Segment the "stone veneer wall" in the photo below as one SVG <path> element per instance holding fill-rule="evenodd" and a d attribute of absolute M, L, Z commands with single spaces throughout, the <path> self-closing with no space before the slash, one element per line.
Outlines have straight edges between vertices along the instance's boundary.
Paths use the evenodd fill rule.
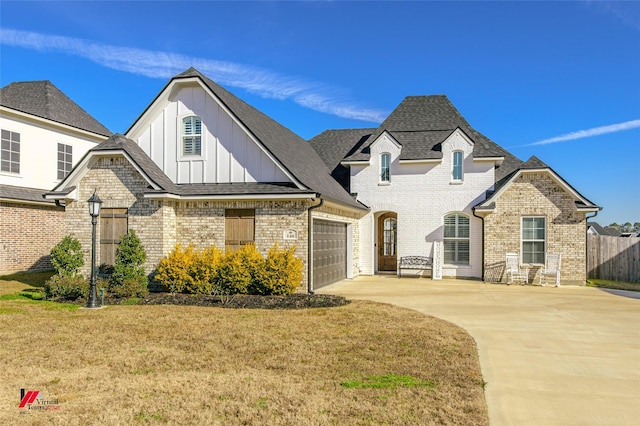
<path fill-rule="evenodd" d="M 505 280 L 504 273 L 499 272 L 504 269 L 505 256 L 507 252 L 521 252 L 521 218 L 525 216 L 541 216 L 546 218 L 546 253 L 562 253 L 561 280 L 563 284 L 583 284 L 586 279 L 586 223 L 585 214 L 577 212 L 572 195 L 568 193 L 545 172 L 534 172 L 521 174 L 496 201 L 496 207 L 493 213 L 487 215 L 484 220 L 485 239 L 484 244 L 485 280 L 495 281 L 495 277 Z M 537 284 L 539 268 L 534 268 L 530 273 L 530 280 Z"/>
<path fill-rule="evenodd" d="M 52 269 L 50 254 L 51 249 L 64 237 L 64 209 L 54 205 L 46 206 L 6 202 L 0 202 L 0 272 L 5 273 L 20 271 L 35 271 Z"/>

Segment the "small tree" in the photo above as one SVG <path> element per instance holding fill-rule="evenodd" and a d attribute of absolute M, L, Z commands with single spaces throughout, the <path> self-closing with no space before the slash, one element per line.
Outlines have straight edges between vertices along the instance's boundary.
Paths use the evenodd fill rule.
<path fill-rule="evenodd" d="M 84 264 L 84 256 L 81 245 L 77 238 L 67 235 L 55 246 L 53 248 L 50 253 L 52 264 L 59 276 L 68 276 L 72 277 L 77 275 L 79 270 Z"/>
<path fill-rule="evenodd" d="M 114 294 L 124 297 L 138 297 L 145 296 L 148 292 L 148 279 L 144 270 L 144 263 L 146 260 L 146 252 L 134 230 L 129 230 L 122 238 L 116 250 L 116 258 L 113 272 L 110 282 L 110 289 Z"/>

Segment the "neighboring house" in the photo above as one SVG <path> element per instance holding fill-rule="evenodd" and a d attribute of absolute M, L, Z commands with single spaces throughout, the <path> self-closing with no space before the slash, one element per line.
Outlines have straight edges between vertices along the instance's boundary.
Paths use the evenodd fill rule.
<path fill-rule="evenodd" d="M 64 180 L 45 197 L 50 200 L 57 200 L 66 204 L 66 231 L 78 237 L 85 248 L 90 247 L 91 227 L 86 202 L 95 190 L 103 201 L 98 231 L 97 263 L 113 264 L 116 243 L 129 228 L 135 230 L 147 252 L 146 272 L 151 272 L 158 262 L 178 244 L 185 246 L 193 242 L 198 247 L 213 245 L 231 250 L 252 242 L 264 255 L 276 241 L 280 247 L 297 246 L 296 254 L 304 260 L 306 286 L 311 260 L 315 287 L 357 275 L 359 262 L 357 241 L 359 220 L 368 209 L 350 196 L 331 176 L 329 171 L 313 149 L 306 141 L 191 68 L 171 80 L 124 135 L 115 135 L 90 151 Z M 313 251 L 309 249 L 313 235 Z M 85 275 L 90 268 L 85 264 Z"/>
<path fill-rule="evenodd" d="M 311 290 L 347 277 L 395 271 L 399 256 L 415 255 L 432 256 L 435 241 L 443 245 L 444 276 L 501 280 L 506 252 L 519 252 L 535 273 L 548 253 L 563 254 L 562 282 L 584 282 L 586 272 L 585 249 L 586 214 L 601 209 L 578 193 L 554 171 L 535 157 L 524 163 L 472 128 L 444 96 L 407 97 L 378 128 L 327 131 L 307 142 L 192 68 L 172 78 L 124 135 L 114 135 L 88 153 L 62 182 L 45 196 L 66 205 L 65 230 L 79 238 L 86 250 L 91 246 L 91 225 L 86 203 L 95 190 L 103 202 L 98 231 L 97 263 L 113 263 L 116 244 L 128 229 L 136 230 L 148 254 L 146 268 L 150 274 L 159 261 L 178 244 L 202 247 L 213 244 L 231 251 L 251 242 L 264 254 L 276 241 L 282 248 L 295 245 L 305 267 L 304 287 Z"/>
<path fill-rule="evenodd" d="M 599 223 L 590 221 L 587 224 L 587 233 L 592 235 L 619 236 L 623 235 L 615 228 L 608 226 L 603 228 Z"/>
<path fill-rule="evenodd" d="M 563 282 L 584 282 L 586 275 L 586 214 L 601 210 L 577 192 L 551 169 L 535 157 L 524 163 L 471 127 L 446 97 L 440 96 L 409 96 L 375 129 L 328 130 L 309 140 L 342 185 L 371 210 L 360 221 L 360 273 L 367 274 L 396 271 L 398 257 L 412 255 L 433 256 L 435 242 L 443 242 L 443 276 L 498 280 L 504 279 L 505 253 L 520 252 L 522 262 L 533 265 L 530 280 L 544 262 L 546 252 L 563 254 L 562 278 Z"/>
<path fill-rule="evenodd" d="M 44 200 L 42 195 L 61 181 L 84 154 L 112 133 L 65 95 L 49 81 L 13 82 L 0 89 L 0 127 L 1 135 L 0 158 L 0 272 L 50 269 L 51 265 L 49 255 L 50 249 L 64 237 L 64 208 L 56 205 L 53 200 Z"/>

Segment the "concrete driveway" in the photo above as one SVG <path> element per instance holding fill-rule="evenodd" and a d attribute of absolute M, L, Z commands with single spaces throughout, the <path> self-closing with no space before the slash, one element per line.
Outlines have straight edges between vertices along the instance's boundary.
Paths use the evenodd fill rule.
<path fill-rule="evenodd" d="M 640 294 L 631 292 L 609 292 L 589 287 L 567 286 L 558 288 L 552 287 L 488 284 L 477 281 L 451 280 L 433 281 L 427 278 L 408 278 L 398 279 L 394 276 L 374 276 L 345 280 L 321 289 L 318 293 L 339 294 L 351 299 L 360 299 L 394 304 L 449 321 L 466 329 L 477 343 L 483 376 L 487 384 L 486 397 L 491 425 L 640 425 Z"/>

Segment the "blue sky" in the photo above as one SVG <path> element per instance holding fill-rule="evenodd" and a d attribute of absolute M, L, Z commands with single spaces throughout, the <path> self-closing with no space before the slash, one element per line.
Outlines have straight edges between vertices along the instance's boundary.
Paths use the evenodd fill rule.
<path fill-rule="evenodd" d="M 640 2 L 606 2 L 584 1 L 548 2 L 347 2 L 332 1 L 274 2 L 118 2 L 20 2 L 0 1 L 0 87 L 15 81 L 49 80 L 112 131 L 124 133 L 173 75 L 193 66 L 307 140 L 326 129 L 374 127 L 408 95 L 446 94 L 472 126 L 523 160 L 536 154 L 588 199 L 604 208 L 596 219 L 602 224 L 640 221 Z"/>

